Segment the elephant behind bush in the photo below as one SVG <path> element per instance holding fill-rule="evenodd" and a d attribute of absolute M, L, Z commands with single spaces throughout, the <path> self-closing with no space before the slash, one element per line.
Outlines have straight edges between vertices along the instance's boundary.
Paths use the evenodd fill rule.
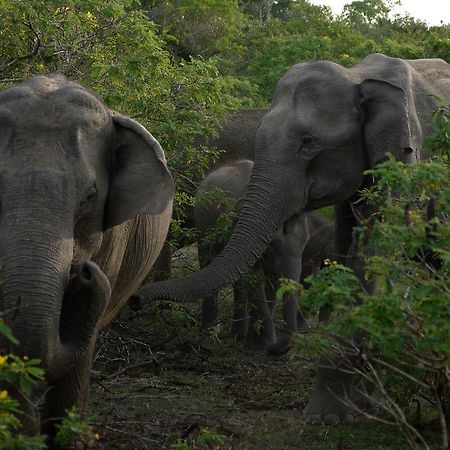
<path fill-rule="evenodd" d="M 373 185 L 373 177 L 366 172 L 386 160 L 387 152 L 403 163 L 414 163 L 423 158 L 423 142 L 432 130 L 432 113 L 439 105 L 450 100 L 450 65 L 441 59 L 405 60 L 372 53 L 354 67 L 346 68 L 330 61 L 303 62 L 292 66 L 278 82 L 271 106 L 259 125 L 255 139 L 255 164 L 239 219 L 223 252 L 209 265 L 198 272 L 180 279 L 157 283 L 138 292 L 146 299 L 161 298 L 180 301 L 207 296 L 236 280 L 261 257 L 278 229 L 288 218 L 329 205 L 335 205 L 336 217 L 336 248 L 343 262 L 351 266 L 363 284 L 370 288 L 364 277 L 364 266 L 362 258 L 352 258 L 352 249 L 357 246 L 355 228 L 378 211 L 377 207 L 366 203 L 361 199 L 360 190 Z M 350 408 L 339 399 L 346 396 L 363 407 L 367 406 L 354 389 L 354 380 L 339 368 L 340 361 L 335 361 L 332 369 L 329 362 L 319 369 L 315 391 L 305 410 L 309 420 L 331 423 L 353 419 Z"/>
<path fill-rule="evenodd" d="M 218 136 L 214 138 L 197 137 L 193 143 L 197 148 L 206 145 L 216 148 L 219 152 L 216 160 L 211 162 L 206 170 L 206 175 L 212 171 L 239 160 L 246 159 L 253 161 L 255 156 L 255 135 L 259 124 L 267 109 L 261 108 L 251 108 L 236 111 L 230 114 L 223 122 Z M 175 238 L 170 232 L 168 242 L 164 246 L 158 259 L 155 264 L 153 279 L 158 281 L 170 278 L 172 253 L 174 249 L 192 244 L 195 240 L 191 234 L 183 234 Z M 194 209 L 192 205 L 185 204 L 176 218 L 180 219 L 184 228 L 195 228 Z M 196 192 L 195 187 L 202 179 L 193 179 L 186 187 L 187 194 L 194 196 Z M 142 307 L 142 303 L 136 297 L 134 300 L 137 308 Z M 130 305 L 134 303 L 132 298 Z"/>
<path fill-rule="evenodd" d="M 276 345 L 276 335 L 273 318 L 277 292 L 280 278 L 289 278 L 303 283 L 305 279 L 320 267 L 324 259 L 331 259 L 335 258 L 334 237 L 334 223 L 317 213 L 309 213 L 306 217 L 296 216 L 290 218 L 277 230 L 264 254 L 252 268 L 253 276 L 245 275 L 234 284 L 234 312 L 232 330 L 232 336 L 240 340 L 245 340 L 247 346 L 256 349 L 267 349 L 272 353 L 281 353 L 286 351 L 290 344 L 290 336 L 304 322 L 304 318 L 298 309 L 300 299 L 295 293 L 286 293 L 283 297 L 283 315 L 284 329 L 282 333 L 285 337 Z M 198 251 L 201 268 L 207 266 L 223 249 L 229 236 L 228 230 L 222 229 L 228 225 L 232 225 L 233 218 L 238 216 L 247 193 L 247 189 L 254 163 L 244 159 L 224 165 L 214 170 L 200 183 L 196 197 L 195 216 L 195 224 L 198 231 Z M 205 328 L 212 325 L 218 321 L 218 293 L 204 298 L 202 306 L 202 323 Z"/>
<path fill-rule="evenodd" d="M 1 263 L 0 310 L 20 343 L 17 348 L 4 341 L 0 342 L 0 353 L 11 352 L 41 359 L 49 386 L 44 412 L 45 419 L 63 416 L 65 409 L 73 405 L 82 409 L 86 402 L 90 365 L 98 331 L 110 322 L 120 307 L 146 276 L 159 253 L 165 239 L 170 221 L 174 188 L 161 146 L 145 128 L 131 119 L 113 113 L 94 94 L 61 76 L 38 76 L 0 92 L 0 189 L 1 207 L 0 230 L 0 259 Z M 24 408 L 31 407 L 30 400 L 21 397 Z M 52 433 L 50 420 L 46 431 Z"/>

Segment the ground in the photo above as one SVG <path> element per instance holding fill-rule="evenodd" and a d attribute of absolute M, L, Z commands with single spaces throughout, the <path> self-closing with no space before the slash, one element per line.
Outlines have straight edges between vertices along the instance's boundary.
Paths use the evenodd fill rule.
<path fill-rule="evenodd" d="M 312 391 L 314 376 L 314 362 L 296 354 L 273 358 L 261 353 L 250 352 L 228 336 L 228 322 L 224 320 L 221 328 L 210 334 L 201 333 L 198 326 L 199 304 L 172 306 L 166 303 L 154 303 L 137 315 L 127 312 L 101 335 L 92 374 L 90 407 L 95 414 L 91 420 L 100 436 L 98 447 L 106 449 L 268 449 L 342 449 L 370 449 L 397 450 L 409 448 L 395 428 L 361 420 L 358 424 L 329 427 L 305 424 L 302 412 Z"/>

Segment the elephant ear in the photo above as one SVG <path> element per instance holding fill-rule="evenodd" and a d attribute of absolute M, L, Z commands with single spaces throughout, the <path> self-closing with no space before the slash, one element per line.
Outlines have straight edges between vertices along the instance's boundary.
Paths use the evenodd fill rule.
<path fill-rule="evenodd" d="M 396 159 L 409 162 L 418 158 L 418 144 L 421 140 L 421 129 L 415 111 L 409 104 L 405 92 L 401 87 L 386 81 L 374 79 L 366 79 L 357 86 L 358 92 L 358 103 L 363 113 L 364 138 L 368 161 L 371 168 L 386 159 L 385 154 L 389 152 L 395 155 Z"/>
<path fill-rule="evenodd" d="M 111 152 L 111 159 L 109 189 L 105 207 L 104 224 L 105 230 L 132 218 L 140 213 L 156 215 L 164 211 L 173 197 L 174 191 L 174 185 L 173 180 L 168 170 L 163 150 L 158 141 L 141 125 L 129 118 L 113 114 L 114 136 Z"/>

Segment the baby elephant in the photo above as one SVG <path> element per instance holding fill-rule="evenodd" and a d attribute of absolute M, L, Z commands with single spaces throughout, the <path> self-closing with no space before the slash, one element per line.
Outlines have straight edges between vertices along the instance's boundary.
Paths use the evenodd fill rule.
<path fill-rule="evenodd" d="M 234 338 L 244 341 L 250 349 L 265 349 L 272 354 L 282 354 L 290 348 L 290 337 L 305 321 L 298 309 L 298 296 L 292 292 L 284 295 L 282 308 L 283 322 L 282 337 L 277 340 L 273 320 L 273 315 L 280 278 L 288 278 L 302 282 L 305 278 L 319 268 L 325 258 L 334 258 L 334 225 L 316 213 L 308 213 L 293 216 L 286 221 L 273 238 L 262 258 L 258 260 L 251 273 L 245 275 L 234 284 L 234 311 L 232 334 Z M 241 160 L 221 167 L 210 173 L 198 187 L 195 210 L 195 222 L 198 233 L 198 249 L 200 265 L 204 267 L 222 250 L 228 239 L 226 232 L 227 222 L 234 226 L 233 218 L 238 216 L 245 197 L 254 163 L 249 160 Z M 216 295 L 204 298 L 202 306 L 202 324 L 204 328 L 214 325 L 218 319 L 218 296 Z"/>

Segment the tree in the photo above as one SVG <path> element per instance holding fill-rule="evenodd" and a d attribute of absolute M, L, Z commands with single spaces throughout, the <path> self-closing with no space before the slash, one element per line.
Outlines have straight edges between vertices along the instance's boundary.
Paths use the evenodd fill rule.
<path fill-rule="evenodd" d="M 398 0 L 368 0 L 366 1 L 356 0 L 346 5 L 345 4 L 342 16 L 344 20 L 356 29 L 367 35 L 379 35 L 380 33 L 385 27 L 390 25 L 389 13 L 391 12 L 393 6 L 401 2 Z"/>
<path fill-rule="evenodd" d="M 163 28 L 163 33 L 170 39 L 171 47 L 177 55 L 187 59 L 191 56 L 201 56 L 208 58 L 218 53 L 233 49 L 234 37 L 238 34 L 244 17 L 238 7 L 237 0 L 156 0 L 146 8 L 149 17 Z"/>

